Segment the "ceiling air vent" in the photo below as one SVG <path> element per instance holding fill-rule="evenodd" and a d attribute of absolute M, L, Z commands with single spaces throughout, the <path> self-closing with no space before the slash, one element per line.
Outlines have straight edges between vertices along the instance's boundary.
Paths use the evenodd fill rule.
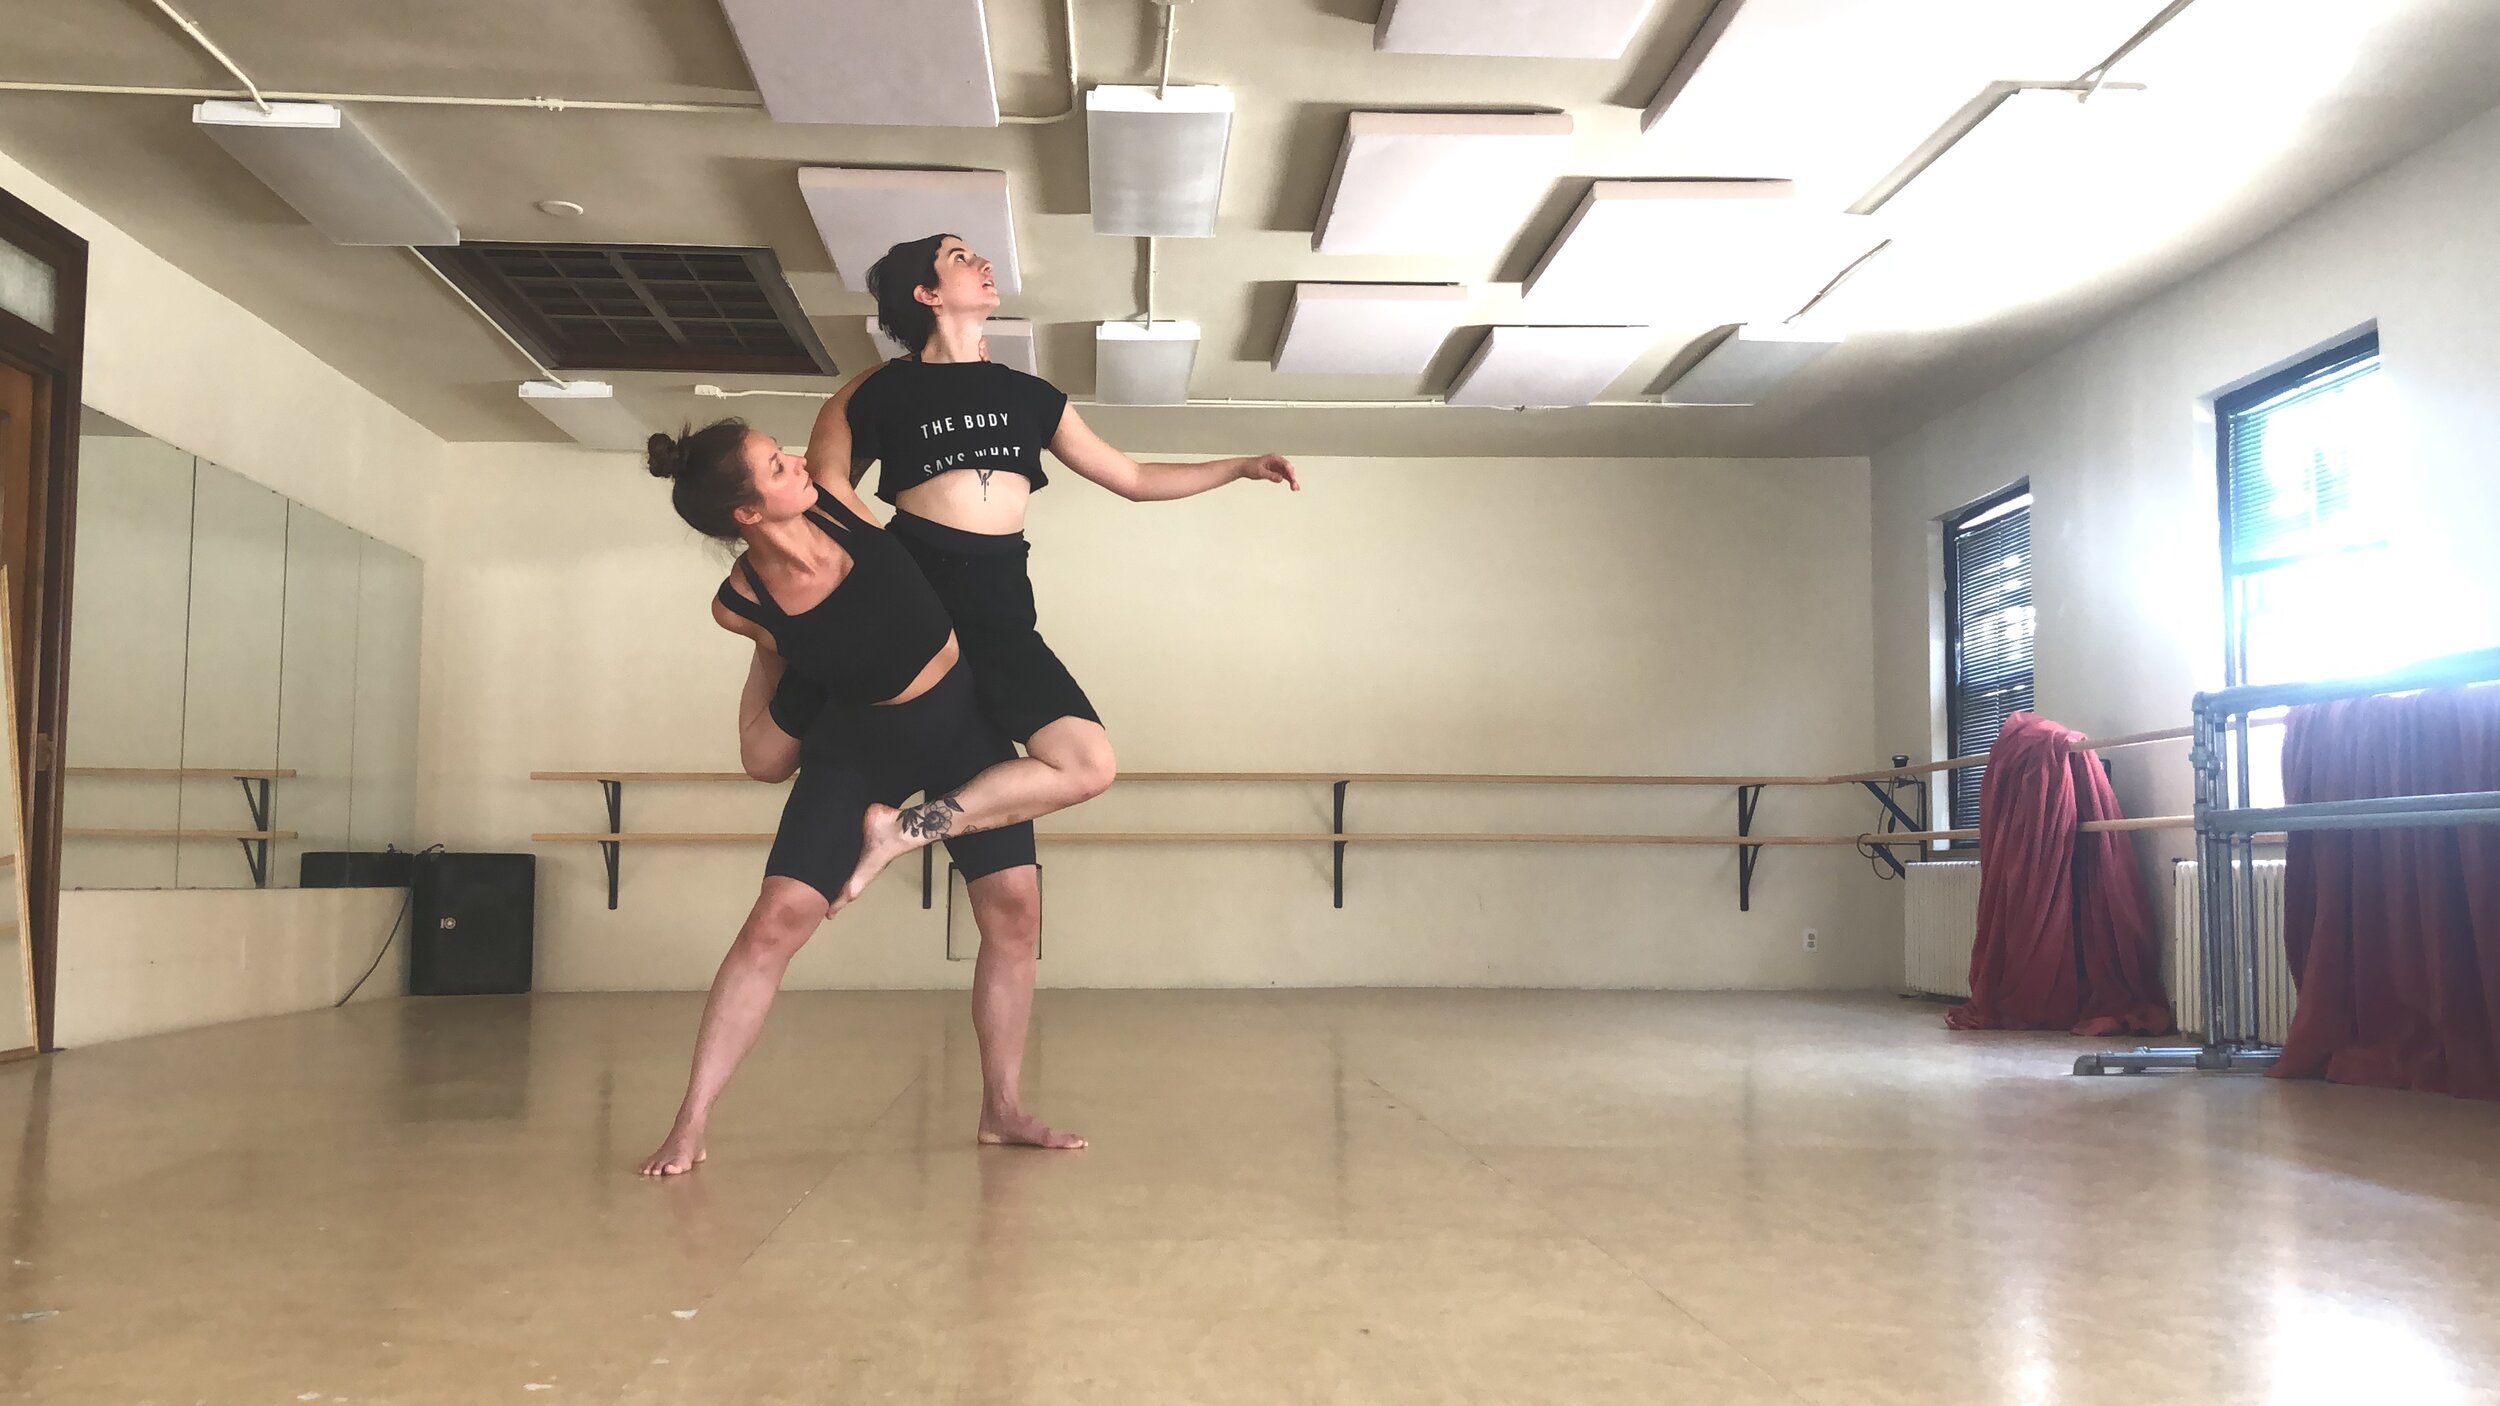
<path fill-rule="evenodd" d="M 837 368 L 799 308 L 770 249 L 635 245 L 553 245 L 481 242 L 419 251 L 532 354 L 549 368 L 810 375 L 833 375 Z"/>

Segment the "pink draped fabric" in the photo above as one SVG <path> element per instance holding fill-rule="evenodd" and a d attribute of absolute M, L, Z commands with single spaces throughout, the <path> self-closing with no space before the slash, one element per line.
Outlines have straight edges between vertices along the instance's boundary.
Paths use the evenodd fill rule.
<path fill-rule="evenodd" d="M 2120 818 L 2121 812 L 2103 769 L 2092 755 L 2069 748 L 2083 736 L 2031 713 L 2010 716 L 1992 749 L 1982 786 L 1981 879 L 1977 933 L 1971 964 L 1972 1000 L 1947 1014 L 1953 1029 L 2067 1030 L 2079 1035 L 2162 1034 L 2174 1028 L 2162 982 L 2156 935 L 2129 834 L 2080 831 L 2082 821 Z"/>
<path fill-rule="evenodd" d="M 2306 832 L 2291 836 L 2286 865 L 2286 948 L 2300 992 L 2294 1022 L 2274 1075 L 2500 1100 L 2500 826 Z M 2286 799 L 2292 803 L 2500 789 L 2500 688 L 2486 687 L 2336 702 L 2295 709 L 2287 725 L 2283 765 Z"/>

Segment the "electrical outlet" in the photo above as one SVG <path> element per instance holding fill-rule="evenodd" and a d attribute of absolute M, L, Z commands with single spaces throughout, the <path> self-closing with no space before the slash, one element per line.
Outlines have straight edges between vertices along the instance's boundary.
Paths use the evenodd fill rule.
<path fill-rule="evenodd" d="M 1814 929 L 1805 929 L 1803 933 L 1803 947 L 1806 952 L 1813 952 L 1819 950 L 1819 932 Z"/>

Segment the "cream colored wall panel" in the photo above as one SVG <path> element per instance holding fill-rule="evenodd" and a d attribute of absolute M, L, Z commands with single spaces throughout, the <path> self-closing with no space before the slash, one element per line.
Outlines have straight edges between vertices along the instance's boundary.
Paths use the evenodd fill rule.
<path fill-rule="evenodd" d="M 330 1006 L 356 985 L 400 915 L 406 889 L 244 890 L 237 891 L 89 892 L 64 895 L 60 911 L 57 1041 L 72 1050 L 111 1040 Z M 355 996 L 361 1002 L 405 993 L 405 945 L 396 945 Z"/>

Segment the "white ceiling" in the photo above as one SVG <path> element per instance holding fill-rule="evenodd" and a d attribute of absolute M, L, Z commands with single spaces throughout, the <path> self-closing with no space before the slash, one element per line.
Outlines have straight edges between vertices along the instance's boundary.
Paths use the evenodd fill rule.
<path fill-rule="evenodd" d="M 1496 58 L 1379 51 L 1379 0 L 1192 0 L 1179 6 L 1172 81 L 1225 84 L 1236 98 L 1216 237 L 1156 244 L 1155 312 L 1201 325 L 1190 393 L 1202 399 L 1379 401 L 1442 394 L 1496 326 L 1594 320 L 1522 295 L 1522 284 L 1599 182 L 1782 178 L 1805 222 L 1845 227 L 1831 247 L 1767 271 L 1808 291 L 1879 236 L 1894 243 L 1800 325 L 1846 340 L 1756 407 L 1546 409 L 1103 408 L 1091 418 L 1131 446 L 1363 454 L 1788 454 L 1860 452 L 2020 370 L 2087 328 L 2500 102 L 2500 5 L 2475 0 L 2200 0 L 2110 76 L 2147 89 L 2072 98 L 2020 93 L 1875 217 L 1838 215 L 1994 81 L 2073 79 L 2161 7 L 2157 0 L 1750 0 L 1705 36 L 1709 0 L 1652 0 L 1619 59 Z M 826 344 L 847 369 L 869 364 L 868 300 L 838 274 L 800 188 L 803 167 L 908 167 L 1004 173 L 1023 283 L 1001 313 L 1032 320 L 1041 371 L 1080 397 L 1093 391 L 1095 323 L 1139 315 L 1147 293 L 1140 241 L 1092 232 L 1084 120 L 995 127 L 818 126 L 732 116 L 349 104 L 359 120 L 475 238 L 770 245 Z M 1 148 L 449 439 L 550 439 L 555 431 L 514 394 L 531 371 L 405 253 L 333 245 L 191 127 L 184 99 L 0 92 Z M 271 89 L 757 103 L 756 85 L 718 0 L 434 0 L 358 26 L 331 0 L 186 0 L 186 11 Z M 1474 252 L 1323 255 L 1311 245 L 1353 113 L 1433 111 L 1567 116 L 1519 216 L 1463 231 Z M 143 0 L 0 0 L 0 79 L 230 88 L 231 79 Z M 1272 365 L 1298 283 L 1458 283 L 1467 301 L 1421 376 L 1284 373 Z M 1655 399 L 1731 311 L 1665 295 L 1719 289 L 1735 272 L 1725 247 L 1673 252 L 1636 232 L 1608 248 L 1648 335 L 1605 399 Z M 1013 115 L 1056 111 L 1068 95 L 1058 0 L 987 0 L 984 23 L 998 107 Z M 1084 85 L 1155 81 L 1160 10 L 1144 0 L 1075 0 Z M 655 422 L 710 418 L 722 403 L 692 397 L 695 377 L 610 373 L 626 404 Z M 1514 24 L 1519 0 L 1398 0 L 1398 23 L 1421 35 L 1465 9 Z M 741 400 L 736 408 L 778 433 L 803 433 L 806 401 Z M 561 221 L 534 208 L 540 199 L 576 200 L 588 213 Z"/>

